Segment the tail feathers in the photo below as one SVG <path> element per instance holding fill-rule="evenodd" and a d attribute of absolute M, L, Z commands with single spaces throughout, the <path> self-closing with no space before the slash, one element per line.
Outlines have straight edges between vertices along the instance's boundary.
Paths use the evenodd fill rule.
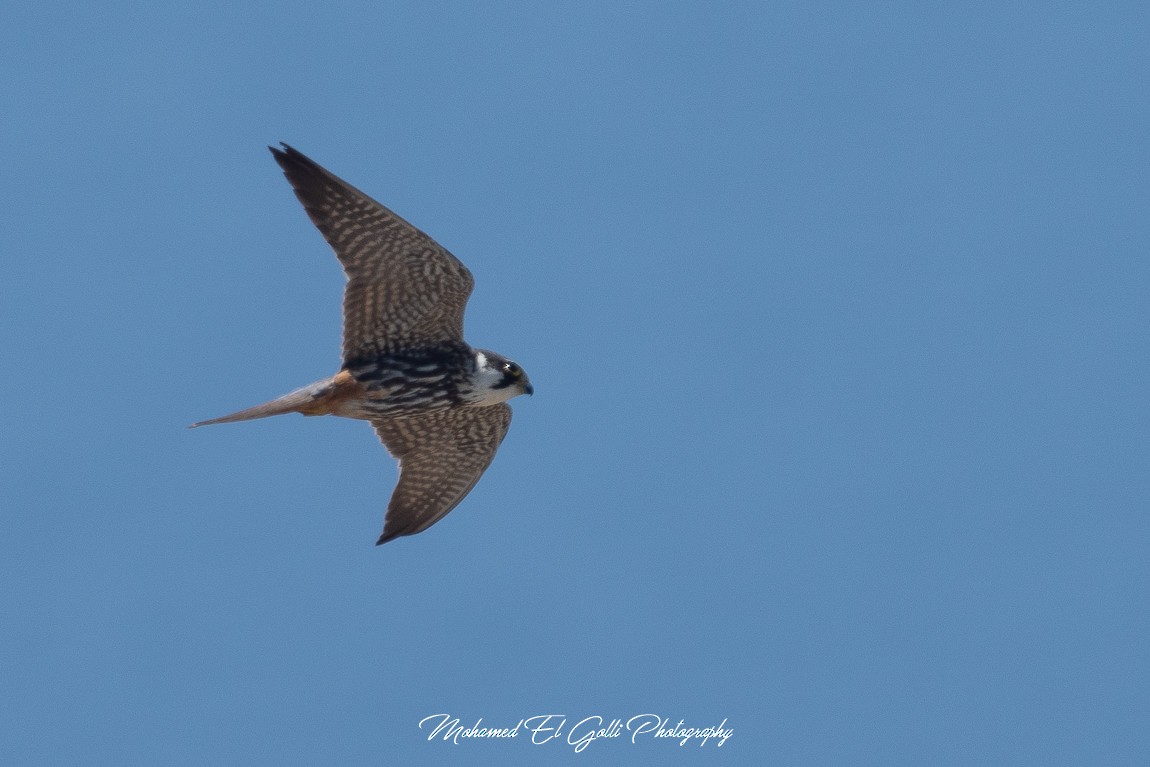
<path fill-rule="evenodd" d="M 326 411 L 317 408 L 317 402 L 331 391 L 331 380 L 316 383 L 295 391 L 271 401 L 224 416 L 191 424 L 189 429 L 207 425 L 244 421 L 297 412 L 313 415 L 321 414 Z"/>

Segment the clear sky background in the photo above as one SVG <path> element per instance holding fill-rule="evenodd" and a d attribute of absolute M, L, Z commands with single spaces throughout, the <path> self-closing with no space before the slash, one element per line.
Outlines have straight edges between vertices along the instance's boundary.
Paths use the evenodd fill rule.
<path fill-rule="evenodd" d="M 391 3 L 8 3 L 0 14 L 2 464 L 0 560 L 0 762 L 16 765 L 617 764 L 942 765 L 1150 764 L 1148 301 L 1150 297 L 1150 13 L 1144 3 Z M 336 372 L 343 275 L 264 147 L 286 140 L 424 229 L 471 267 L 478 283 L 467 314 L 468 340 L 520 361 L 537 393 L 514 401 L 515 421 L 493 467 L 458 509 L 426 533 L 375 548 L 396 469 L 366 423 L 294 416 L 188 431 L 185 424 L 247 407 Z M 565 735 L 578 720 L 646 714 L 734 730 L 723 747 L 623 735 L 575 753 Z M 559 741 L 429 742 L 418 721 L 439 712 L 501 728 L 548 712 L 569 717 Z"/>

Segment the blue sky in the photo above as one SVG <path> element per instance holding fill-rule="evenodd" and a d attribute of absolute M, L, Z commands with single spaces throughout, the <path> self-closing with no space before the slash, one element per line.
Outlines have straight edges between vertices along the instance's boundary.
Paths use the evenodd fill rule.
<path fill-rule="evenodd" d="M 2 175 L 0 393 L 7 405 L 0 455 L 1 761 L 21 765 L 480 764 L 1145 764 L 1150 757 L 1148 382 L 1150 15 L 1142 4 L 876 3 L 333 3 L 7 5 L 0 31 Z M 470 266 L 478 283 L 467 313 L 468 340 L 519 360 L 535 382 L 493 467 L 459 508 L 427 533 L 374 547 L 396 469 L 365 423 L 292 417 L 186 431 L 186 424 L 258 403 L 337 370 L 342 274 L 264 147 L 287 141 L 422 227 Z M 623 735 L 574 751 L 567 738 L 580 720 L 648 715 L 733 731 L 723 746 Z M 442 713 L 500 728 L 546 713 L 567 717 L 559 739 L 430 741 L 419 720 Z"/>

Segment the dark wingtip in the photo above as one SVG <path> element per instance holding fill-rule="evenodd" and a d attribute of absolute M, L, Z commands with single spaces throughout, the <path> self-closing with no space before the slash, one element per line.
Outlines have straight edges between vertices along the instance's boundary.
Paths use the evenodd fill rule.
<path fill-rule="evenodd" d="M 293 186 L 298 189 L 302 180 L 305 176 L 316 177 L 323 179 L 333 178 L 329 171 L 325 170 L 309 157 L 286 143 L 280 142 L 282 149 L 271 146 L 268 147 L 273 157 Z"/>
<path fill-rule="evenodd" d="M 385 529 L 376 543 L 377 546 L 382 545 L 399 537 L 415 534 L 418 530 L 404 529 L 399 529 L 389 528 L 385 523 Z"/>
<path fill-rule="evenodd" d="M 285 142 L 279 142 L 279 147 L 268 145 L 268 148 L 275 157 L 290 155 L 302 155 L 299 151 Z"/>
<path fill-rule="evenodd" d="M 308 161 L 308 158 L 292 147 L 284 142 L 280 142 L 280 147 L 267 146 L 277 163 L 286 168 L 285 163 L 289 163 L 293 161 L 298 163 L 301 160 Z"/>

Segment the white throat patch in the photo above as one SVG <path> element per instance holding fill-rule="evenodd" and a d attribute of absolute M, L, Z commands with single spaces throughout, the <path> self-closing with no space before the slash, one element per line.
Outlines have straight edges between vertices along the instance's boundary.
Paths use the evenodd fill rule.
<path fill-rule="evenodd" d="M 466 399 L 477 405 L 487 406 L 506 402 L 521 393 L 515 385 L 498 387 L 505 381 L 504 372 L 501 367 L 492 365 L 486 355 L 481 352 L 476 352 L 477 367 L 473 380 L 475 389 L 471 396 Z"/>

